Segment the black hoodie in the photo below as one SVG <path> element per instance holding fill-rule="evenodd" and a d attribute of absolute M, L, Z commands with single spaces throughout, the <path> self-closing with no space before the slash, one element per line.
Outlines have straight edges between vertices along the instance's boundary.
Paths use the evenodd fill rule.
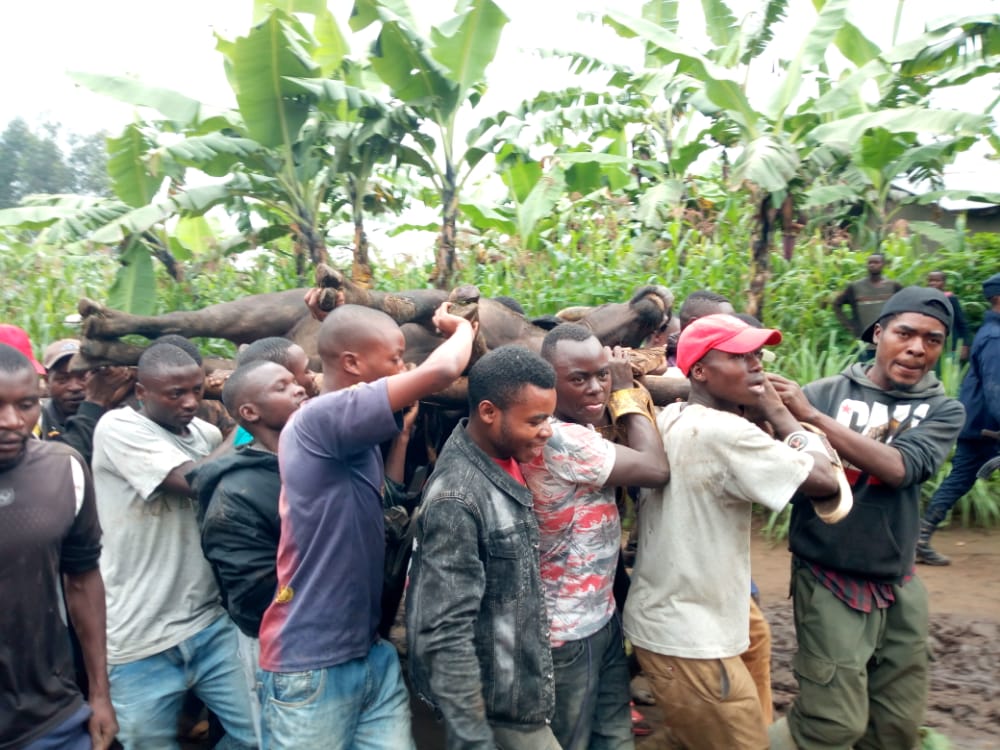
<path fill-rule="evenodd" d="M 837 524 L 827 525 L 816 516 L 811 503 L 795 496 L 788 542 L 793 553 L 802 559 L 839 572 L 873 582 L 898 583 L 913 569 L 919 524 L 920 484 L 938 471 L 946 459 L 964 422 L 964 407 L 955 399 L 948 397 L 934 373 L 929 373 L 911 390 L 882 390 L 866 376 L 868 365 L 854 364 L 837 375 L 808 384 L 803 390 L 809 401 L 819 410 L 860 433 L 900 450 L 905 468 L 904 482 L 897 489 L 881 483 L 877 478 L 844 463 L 854 491 L 854 505 L 848 516 Z"/>
<path fill-rule="evenodd" d="M 261 619 L 274 596 L 277 581 L 276 560 L 280 531 L 278 505 L 281 486 L 277 455 L 249 444 L 238 448 L 232 453 L 198 466 L 186 475 L 200 502 L 202 548 L 215 574 L 223 599 L 223 605 L 242 632 L 254 638 L 258 637 Z"/>

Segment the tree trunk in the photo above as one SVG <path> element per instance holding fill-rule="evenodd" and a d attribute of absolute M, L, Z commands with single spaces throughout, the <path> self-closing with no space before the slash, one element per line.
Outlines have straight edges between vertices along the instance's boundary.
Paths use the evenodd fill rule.
<path fill-rule="evenodd" d="M 456 230 L 458 207 L 458 197 L 452 164 L 447 164 L 444 186 L 442 193 L 442 226 L 437 245 L 435 267 L 430 281 L 435 288 L 442 289 L 450 288 L 455 272 Z"/>
<path fill-rule="evenodd" d="M 785 260 L 790 261 L 793 255 L 795 242 L 800 225 L 795 221 L 794 208 L 794 203 L 790 194 L 785 197 L 781 207 L 782 235 L 782 247 Z"/>
<path fill-rule="evenodd" d="M 371 288 L 372 284 L 373 272 L 369 258 L 367 236 L 364 230 L 363 219 L 360 215 L 354 218 L 354 238 L 352 272 L 352 279 L 354 283 L 365 288 Z"/>
<path fill-rule="evenodd" d="M 329 262 L 325 246 L 325 238 L 321 230 L 317 228 L 316 218 L 305 205 L 296 205 L 296 212 L 302 219 L 301 223 L 293 224 L 292 228 L 296 235 L 296 244 L 300 245 L 304 255 L 307 255 L 313 269 L 320 264 Z M 297 262 L 297 273 L 300 270 Z"/>
<path fill-rule="evenodd" d="M 765 290 L 766 284 L 770 277 L 770 237 L 775 211 L 771 206 L 770 196 L 765 196 L 761 202 L 758 217 L 759 232 L 751 247 L 750 276 L 746 312 L 762 320 L 765 301 Z"/>

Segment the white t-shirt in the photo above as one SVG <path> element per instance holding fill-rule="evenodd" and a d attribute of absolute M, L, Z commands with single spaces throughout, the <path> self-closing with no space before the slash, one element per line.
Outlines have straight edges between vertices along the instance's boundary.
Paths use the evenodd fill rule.
<path fill-rule="evenodd" d="M 621 541 L 621 525 L 612 487 L 603 487 L 614 467 L 616 456 L 614 444 L 606 440 L 590 426 L 550 419 L 553 433 L 537 460 L 520 466 L 526 482 L 533 494 L 533 507 L 538 521 L 540 538 L 540 569 L 550 627 L 550 643 L 555 647 L 567 641 L 579 640 L 599 631 L 614 613 L 613 583 Z"/>
<path fill-rule="evenodd" d="M 671 467 L 671 479 L 663 489 L 644 492 L 640 500 L 638 552 L 623 618 L 625 632 L 633 644 L 656 653 L 694 659 L 729 658 L 748 649 L 751 503 L 756 501 L 775 511 L 783 509 L 813 467 L 813 456 L 790 449 L 738 415 L 693 404 L 674 403 L 666 407 L 656 420 Z"/>
<path fill-rule="evenodd" d="M 99 421 L 94 434 L 93 468 L 98 512 L 103 532 L 103 548 L 100 565 L 106 589 L 108 663 L 115 664 L 127 663 L 159 653 L 191 637 L 222 615 L 218 589 L 209 565 L 203 555 L 193 499 L 156 490 L 170 472 L 180 464 L 207 456 L 221 441 L 219 429 L 197 418 L 190 423 L 187 435 L 175 435 L 128 407 L 107 412 Z"/>

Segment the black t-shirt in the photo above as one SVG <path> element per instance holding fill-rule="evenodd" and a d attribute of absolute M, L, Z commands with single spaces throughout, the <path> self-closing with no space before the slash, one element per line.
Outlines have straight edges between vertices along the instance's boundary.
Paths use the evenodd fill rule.
<path fill-rule="evenodd" d="M 89 471 L 77 452 L 58 443 L 29 440 L 22 460 L 12 468 L 0 471 L 0 594 L 4 599 L 0 614 L 0 750 L 12 750 L 23 747 L 58 726 L 80 707 L 83 699 L 74 680 L 74 667 L 62 608 L 61 573 L 80 574 L 98 567 L 101 534 Z"/>

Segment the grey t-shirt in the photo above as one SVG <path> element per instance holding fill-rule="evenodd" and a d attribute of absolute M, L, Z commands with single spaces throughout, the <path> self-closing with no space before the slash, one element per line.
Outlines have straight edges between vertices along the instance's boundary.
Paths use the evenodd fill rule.
<path fill-rule="evenodd" d="M 156 490 L 171 471 L 183 463 L 205 457 L 222 441 L 219 429 L 196 418 L 189 426 L 187 435 L 175 435 L 129 407 L 108 412 L 98 423 L 94 437 L 93 467 L 99 516 L 104 533 L 104 552 L 100 561 L 107 597 L 108 663 L 125 664 L 164 651 L 194 635 L 223 614 L 219 594 L 211 569 L 202 552 L 194 502 L 191 498 Z"/>

